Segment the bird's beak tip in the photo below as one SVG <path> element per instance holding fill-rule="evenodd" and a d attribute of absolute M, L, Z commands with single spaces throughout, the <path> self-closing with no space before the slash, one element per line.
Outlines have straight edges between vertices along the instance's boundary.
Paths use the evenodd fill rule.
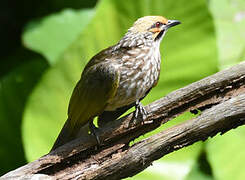
<path fill-rule="evenodd" d="M 181 24 L 181 22 L 177 20 L 168 20 L 167 28 L 169 28 L 175 26 L 179 24 Z"/>

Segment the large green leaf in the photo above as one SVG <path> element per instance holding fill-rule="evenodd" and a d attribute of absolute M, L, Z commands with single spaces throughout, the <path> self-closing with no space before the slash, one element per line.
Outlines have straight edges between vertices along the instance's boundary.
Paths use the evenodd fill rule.
<path fill-rule="evenodd" d="M 0 78 L 0 135 L 1 139 L 0 144 L 0 158 L 1 162 L 0 175 L 6 172 L 26 163 L 25 155 L 21 137 L 21 130 L 22 116 L 27 98 L 43 72 L 47 67 L 47 63 L 39 56 L 34 55 L 31 60 L 27 61 L 18 67 L 14 68 L 11 72 Z M 24 59 L 18 53 L 19 60 Z M 32 120 L 35 122 L 35 119 Z"/>
<path fill-rule="evenodd" d="M 245 128 L 243 127 L 239 127 L 234 131 L 230 131 L 223 135 L 222 136 L 218 135 L 211 140 L 213 141 L 208 141 L 207 145 L 208 159 L 212 167 L 215 179 L 220 180 L 228 180 L 232 179 L 237 180 L 243 180 L 245 177 L 245 173 L 243 169 L 244 166 L 245 156 L 244 150 L 245 146 L 244 140 L 245 136 Z"/>
<path fill-rule="evenodd" d="M 86 26 L 92 17 L 94 11 L 89 9 L 85 10 L 74 11 L 76 10 L 67 9 L 59 13 L 49 16 L 38 21 L 37 20 L 29 23 L 24 32 L 23 37 L 23 42 L 26 47 L 38 52 L 42 54 L 46 57 L 50 64 L 54 64 L 58 58 L 68 47 L 77 37 Z"/>
<path fill-rule="evenodd" d="M 198 157 L 198 158 L 191 170 L 188 174 L 188 176 L 186 176 L 185 180 L 212 180 L 214 179 L 212 170 L 207 158 L 207 151 L 206 153 L 205 148 L 202 148 L 202 150 Z M 202 144 L 205 145 L 205 144 L 206 143 Z"/>
<path fill-rule="evenodd" d="M 163 15 L 171 19 L 178 19 L 183 23 L 170 30 L 163 41 L 161 48 L 161 52 L 163 59 L 160 81 L 158 85 L 147 97 L 143 102 L 146 104 L 161 97 L 167 93 L 213 73 L 217 71 L 215 36 L 211 17 L 207 10 L 206 1 L 195 0 L 191 3 L 186 3 L 186 0 L 179 0 L 175 1 L 167 0 L 146 0 L 142 1 L 138 0 L 133 1 L 129 0 L 120 1 L 116 0 L 101 0 L 96 8 L 96 13 L 93 19 L 76 40 L 64 53 L 63 57 L 46 73 L 29 100 L 24 117 L 23 132 L 23 137 L 26 155 L 29 161 L 35 159 L 49 151 L 66 119 L 68 102 L 75 84 L 79 79 L 82 70 L 87 61 L 100 50 L 116 43 L 133 23 L 138 18 L 145 15 Z M 168 163 L 177 164 L 186 168 L 188 170 L 182 172 L 186 174 L 178 175 L 183 177 L 189 172 L 197 157 L 202 144 L 197 144 L 196 148 L 191 147 L 166 157 L 164 163 Z M 191 117 L 186 114 L 185 119 Z M 167 178 L 169 173 L 165 171 Z M 172 177 L 173 180 L 178 177 Z M 35 123 L 32 122 L 35 118 Z"/>
<path fill-rule="evenodd" d="M 215 23 L 217 34 L 217 38 L 219 53 L 219 65 L 220 69 L 225 68 L 245 59 L 245 0 L 211 0 L 209 5 L 212 13 L 215 19 Z M 231 131 L 226 134 L 222 136 L 218 135 L 214 138 L 208 141 L 207 144 L 208 159 L 212 168 L 215 179 L 220 180 L 237 179 L 235 180 L 245 179 L 245 173 L 241 168 L 245 159 L 245 153 L 243 149 L 245 148 L 244 142 L 245 134 L 245 127 L 240 127 L 234 131 Z"/>
<path fill-rule="evenodd" d="M 217 37 L 218 50 L 219 54 L 219 67 L 222 69 L 235 64 L 241 61 L 245 60 L 245 0 L 210 0 L 210 4 L 209 4 L 211 12 L 214 17 Z"/>

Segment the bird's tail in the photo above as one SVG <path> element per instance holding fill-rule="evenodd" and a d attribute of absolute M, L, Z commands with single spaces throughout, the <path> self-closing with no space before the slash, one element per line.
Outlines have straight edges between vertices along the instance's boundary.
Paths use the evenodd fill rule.
<path fill-rule="evenodd" d="M 84 136 L 88 135 L 88 123 L 84 125 L 81 127 L 77 128 L 71 125 L 71 121 L 68 119 L 65 123 L 55 142 L 51 150 L 51 151 L 55 149 L 80 136 Z"/>
<path fill-rule="evenodd" d="M 69 120 L 67 120 L 64 125 L 55 142 L 51 150 L 51 151 L 64 144 L 67 142 L 69 142 L 72 138 L 72 133 L 70 125 Z"/>

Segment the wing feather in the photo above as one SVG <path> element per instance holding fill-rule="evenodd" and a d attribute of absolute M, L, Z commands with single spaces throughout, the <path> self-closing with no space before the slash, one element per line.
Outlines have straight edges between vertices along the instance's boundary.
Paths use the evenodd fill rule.
<path fill-rule="evenodd" d="M 112 64 L 108 62 L 100 62 L 102 63 L 95 64 L 85 69 L 80 80 L 79 81 L 76 86 L 71 97 L 68 110 L 68 118 L 59 135 L 52 149 L 52 150 L 76 138 L 77 135 L 81 133 L 80 129 L 95 117 L 103 112 L 105 107 L 107 103 L 115 94 L 117 90 L 119 83 L 119 73 L 116 67 Z"/>

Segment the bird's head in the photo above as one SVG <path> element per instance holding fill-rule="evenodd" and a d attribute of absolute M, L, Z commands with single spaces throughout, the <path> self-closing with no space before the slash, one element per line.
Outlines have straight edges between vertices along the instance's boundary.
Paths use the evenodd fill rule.
<path fill-rule="evenodd" d="M 144 16 L 146 17 L 139 18 L 128 31 L 125 35 L 113 49 L 117 49 L 121 47 L 134 47 L 144 45 L 151 47 L 155 47 L 154 44 L 157 44 L 157 47 L 159 47 L 161 41 L 166 32 L 169 28 L 174 26 L 180 24 L 180 21 L 174 20 L 169 20 L 161 16 Z"/>
<path fill-rule="evenodd" d="M 177 25 L 180 24 L 180 21 L 176 20 L 169 20 L 164 17 L 160 16 L 144 16 L 146 17 L 139 18 L 129 30 L 130 31 L 134 33 L 145 34 L 146 34 L 152 37 L 152 39 L 157 40 L 161 40 L 164 35 L 169 28 Z"/>

